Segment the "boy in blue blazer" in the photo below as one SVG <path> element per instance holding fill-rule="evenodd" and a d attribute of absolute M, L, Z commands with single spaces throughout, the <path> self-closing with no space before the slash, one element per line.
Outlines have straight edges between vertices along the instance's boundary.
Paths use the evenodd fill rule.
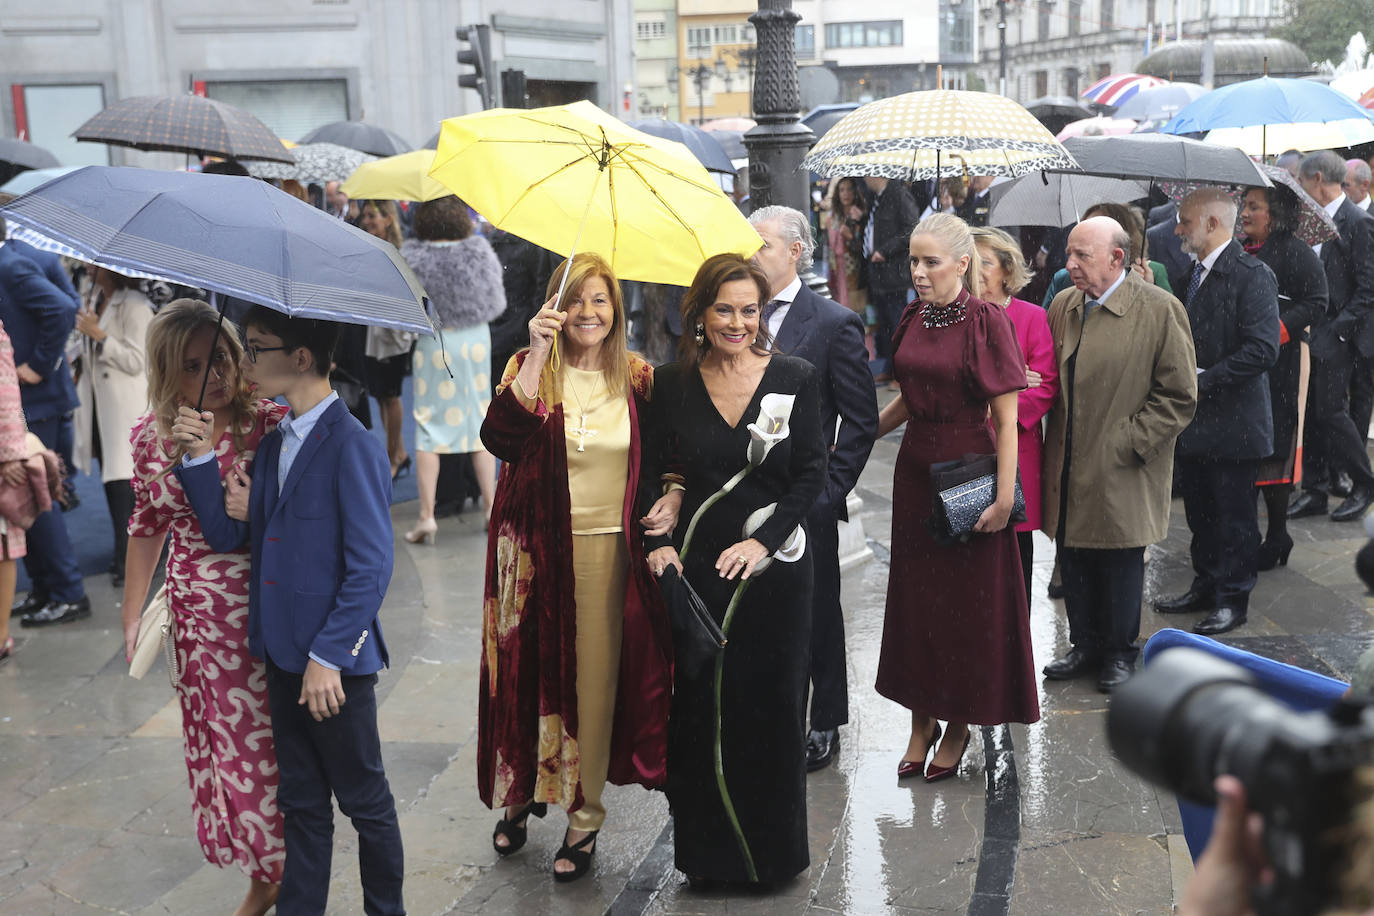
<path fill-rule="evenodd" d="M 389 662 L 377 617 L 394 566 L 390 466 L 384 449 L 354 418 L 330 387 L 328 375 L 340 328 L 332 323 L 289 316 L 256 306 L 244 318 L 247 359 L 243 371 L 262 397 L 283 397 L 292 408 L 277 429 L 263 439 L 247 481 L 236 468 L 222 486 L 210 445 L 212 414 L 183 406 L 172 435 L 189 450 L 177 472 L 212 549 L 233 550 L 251 538 L 249 650 L 264 661 L 279 771 L 278 804 L 284 819 L 286 862 L 276 907 L 280 915 L 325 914 L 333 848 L 332 794 L 358 831 L 360 868 L 366 914 L 402 914 L 403 851 L 396 810 L 381 758 L 374 689 L 377 671 Z"/>

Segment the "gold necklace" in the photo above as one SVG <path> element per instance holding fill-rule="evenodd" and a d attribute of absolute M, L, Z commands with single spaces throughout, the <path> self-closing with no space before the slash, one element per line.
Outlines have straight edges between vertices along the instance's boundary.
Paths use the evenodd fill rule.
<path fill-rule="evenodd" d="M 574 435 L 578 437 L 577 452 L 585 452 L 585 440 L 588 435 L 596 436 L 598 431 L 588 428 L 586 421 L 589 414 L 594 412 L 608 402 L 609 398 L 603 399 L 600 403 L 594 404 L 589 410 L 585 405 L 572 379 L 573 371 L 565 371 L 563 375 L 563 381 L 566 388 L 571 391 L 579 409 L 580 419 L 578 427 L 566 429 L 566 435 L 570 437 Z M 594 387 L 593 392 L 589 397 L 594 396 L 596 392 Z"/>

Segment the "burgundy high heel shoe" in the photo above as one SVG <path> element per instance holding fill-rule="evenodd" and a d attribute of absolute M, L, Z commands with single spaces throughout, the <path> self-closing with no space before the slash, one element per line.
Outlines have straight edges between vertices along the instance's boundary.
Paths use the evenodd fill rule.
<path fill-rule="evenodd" d="M 918 761 L 900 760 L 897 769 L 898 780 L 924 772 L 925 757 Z M 927 757 L 935 747 L 942 732 L 941 727 L 937 720 L 934 726 L 933 732 L 929 740 L 926 755 Z"/>
<path fill-rule="evenodd" d="M 924 774 L 924 778 L 927 783 L 931 783 L 952 777 L 957 773 L 959 766 L 971 740 L 971 726 L 967 732 L 958 758 L 953 766 L 947 767 L 934 765 L 933 761 Z"/>

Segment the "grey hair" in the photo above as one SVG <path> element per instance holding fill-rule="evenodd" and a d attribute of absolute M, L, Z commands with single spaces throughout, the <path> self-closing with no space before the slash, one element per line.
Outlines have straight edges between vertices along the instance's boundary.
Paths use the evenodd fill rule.
<path fill-rule="evenodd" d="M 1216 218 L 1220 225 L 1230 230 L 1236 226 L 1238 207 L 1236 200 L 1220 188 L 1215 186 L 1201 188 L 1188 195 L 1184 202 L 1192 202 L 1205 213 Z"/>
<path fill-rule="evenodd" d="M 1367 162 L 1361 159 L 1352 159 L 1347 161 L 1347 168 L 1348 172 L 1353 169 L 1355 180 L 1368 185 L 1371 181 L 1371 169 Z"/>
<path fill-rule="evenodd" d="M 1317 176 L 1323 183 L 1334 184 L 1339 184 L 1344 181 L 1346 169 L 1344 160 L 1331 150 L 1321 150 L 1307 154 L 1302 160 L 1299 167 L 1299 176 L 1306 178 Z"/>
<path fill-rule="evenodd" d="M 777 205 L 771 205 L 754 210 L 748 217 L 750 224 L 756 227 L 765 222 L 777 221 L 779 234 L 788 246 L 796 242 L 801 242 L 802 250 L 796 267 L 799 274 L 809 271 L 813 264 L 813 256 L 816 245 L 807 216 L 794 208 Z"/>

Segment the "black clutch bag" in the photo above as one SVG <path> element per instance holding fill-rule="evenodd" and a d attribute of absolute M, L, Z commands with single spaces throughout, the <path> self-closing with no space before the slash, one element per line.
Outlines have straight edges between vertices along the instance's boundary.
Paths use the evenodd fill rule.
<path fill-rule="evenodd" d="M 714 663 L 717 655 L 724 647 L 727 641 L 719 626 L 706 607 L 704 602 L 686 578 L 679 575 L 676 567 L 669 564 L 659 578 L 659 584 L 667 608 L 674 646 L 674 665 L 690 676 L 700 675 L 706 667 Z"/>
<path fill-rule="evenodd" d="M 997 455 L 968 454 L 959 459 L 931 464 L 930 472 L 932 485 L 932 513 L 926 524 L 937 543 L 948 545 L 967 542 L 974 534 L 973 529 L 981 515 L 996 500 Z M 1025 502 L 1018 471 L 1009 525 L 1026 521 Z"/>

